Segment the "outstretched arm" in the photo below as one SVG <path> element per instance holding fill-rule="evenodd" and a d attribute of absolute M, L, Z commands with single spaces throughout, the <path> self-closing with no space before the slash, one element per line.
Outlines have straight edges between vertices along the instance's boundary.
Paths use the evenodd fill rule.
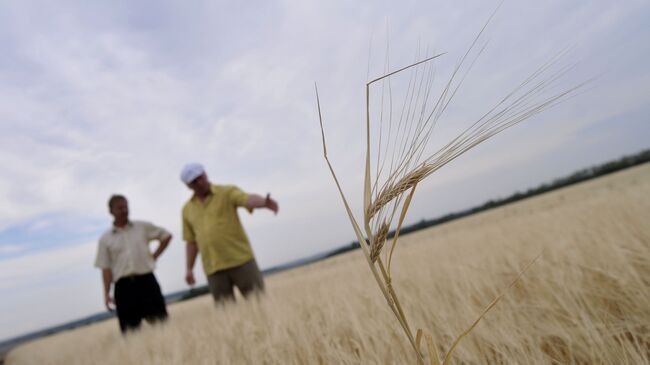
<path fill-rule="evenodd" d="M 198 252 L 198 247 L 195 241 L 186 241 L 186 274 L 185 279 L 188 285 L 193 286 L 195 283 L 195 279 L 193 273 L 193 268 Z"/>
<path fill-rule="evenodd" d="M 264 208 L 268 209 L 272 211 L 276 214 L 278 213 L 279 209 L 278 203 L 267 194 L 265 198 L 257 194 L 249 194 L 248 200 L 246 205 L 248 209 L 252 210 L 258 208 Z"/>

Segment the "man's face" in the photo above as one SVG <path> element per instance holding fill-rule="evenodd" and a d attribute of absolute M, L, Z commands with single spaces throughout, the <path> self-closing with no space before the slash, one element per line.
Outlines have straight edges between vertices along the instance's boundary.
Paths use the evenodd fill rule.
<path fill-rule="evenodd" d="M 114 217 L 116 221 L 128 221 L 128 216 L 129 212 L 128 207 L 128 203 L 126 199 L 118 199 L 113 202 L 110 208 L 110 214 Z"/>
<path fill-rule="evenodd" d="M 188 184 L 187 184 L 190 189 L 194 191 L 195 195 L 204 196 L 209 193 L 210 189 L 210 184 L 206 174 L 204 173 L 193 180 Z"/>

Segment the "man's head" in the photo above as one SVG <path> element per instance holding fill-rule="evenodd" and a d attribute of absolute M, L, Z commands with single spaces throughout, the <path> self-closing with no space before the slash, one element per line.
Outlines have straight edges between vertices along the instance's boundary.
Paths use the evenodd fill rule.
<path fill-rule="evenodd" d="M 197 163 L 189 163 L 184 166 L 182 170 L 180 175 L 181 179 L 196 195 L 200 196 L 204 196 L 210 193 L 210 183 L 208 179 L 204 169 L 202 165 Z"/>
<path fill-rule="evenodd" d="M 128 218 L 129 212 L 127 199 L 122 195 L 118 194 L 114 194 L 109 198 L 108 205 L 110 214 L 115 218 L 115 222 L 123 223 L 128 222 Z"/>

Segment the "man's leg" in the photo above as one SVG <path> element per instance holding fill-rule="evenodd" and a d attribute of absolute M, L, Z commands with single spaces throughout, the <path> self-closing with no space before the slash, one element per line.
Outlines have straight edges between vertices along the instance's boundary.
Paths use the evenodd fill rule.
<path fill-rule="evenodd" d="M 141 311 L 142 315 L 148 323 L 160 322 L 165 321 L 168 317 L 164 298 L 162 295 L 160 287 L 153 273 L 144 275 L 140 279 L 142 304 Z"/>
<path fill-rule="evenodd" d="M 221 270 L 207 276 L 208 282 L 208 286 L 211 293 L 215 302 L 220 302 L 228 300 L 234 300 L 233 283 L 227 271 L 229 270 Z"/>
<path fill-rule="evenodd" d="M 140 326 L 141 320 L 141 316 L 138 309 L 137 300 L 138 293 L 133 280 L 129 278 L 122 278 L 115 285 L 115 291 L 114 295 L 116 308 L 120 329 L 123 334 L 130 330 L 135 330 Z"/>
<path fill-rule="evenodd" d="M 262 275 L 254 259 L 236 268 L 231 269 L 231 277 L 234 283 L 243 295 L 247 297 L 252 293 L 263 293 L 265 287 Z"/>

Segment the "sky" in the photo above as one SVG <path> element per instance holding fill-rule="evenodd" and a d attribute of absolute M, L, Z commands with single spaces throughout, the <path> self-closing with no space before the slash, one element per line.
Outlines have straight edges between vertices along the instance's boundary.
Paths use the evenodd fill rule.
<path fill-rule="evenodd" d="M 185 289 L 180 209 L 191 194 L 178 177 L 185 162 L 202 162 L 213 183 L 234 184 L 249 192 L 272 195 L 281 205 L 277 216 L 266 210 L 240 214 L 262 269 L 336 248 L 355 239 L 323 156 L 314 87 L 318 83 L 329 156 L 356 215 L 361 213 L 365 139 L 365 83 L 388 68 L 395 69 L 413 62 L 419 49 L 446 53 L 439 62 L 442 78 L 456 64 L 499 2 L 474 0 L 452 1 L 192 1 L 16 1 L 0 1 L 0 331 L 0 341 L 104 310 L 99 270 L 93 267 L 98 237 L 111 225 L 106 199 L 115 192 L 128 197 L 132 219 L 148 220 L 171 231 L 175 238 L 158 263 L 156 274 L 165 294 Z M 492 104 L 553 55 L 568 48 L 565 62 L 577 65 L 561 80 L 564 88 L 595 78 L 569 100 L 485 142 L 431 175 L 419 187 L 406 220 L 406 224 L 464 209 L 535 186 L 580 169 L 650 148 L 650 41 L 650 4 L 646 1 L 521 1 L 504 1 L 486 31 L 487 46 L 442 120 L 441 135 L 477 118 Z M 206 282 L 198 263 L 194 270 L 200 285 Z"/>

